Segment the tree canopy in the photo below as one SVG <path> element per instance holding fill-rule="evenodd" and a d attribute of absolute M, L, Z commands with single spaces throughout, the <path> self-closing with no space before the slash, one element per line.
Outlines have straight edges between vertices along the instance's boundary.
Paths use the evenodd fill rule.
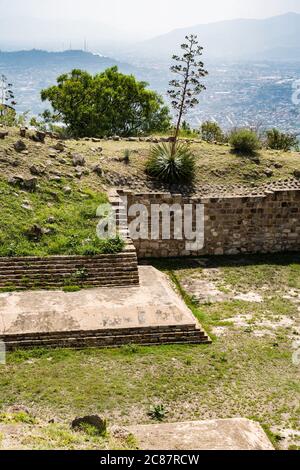
<path fill-rule="evenodd" d="M 43 101 L 49 100 L 54 112 L 53 120 L 57 122 L 63 122 L 69 129 L 73 135 L 78 137 L 107 136 L 115 135 L 126 136 L 136 135 L 140 133 L 160 132 L 169 129 L 171 120 L 168 109 L 164 104 L 163 99 L 155 92 L 147 89 L 148 83 L 141 81 L 137 81 L 133 75 L 125 75 L 119 72 L 117 67 L 113 67 L 93 76 L 85 71 L 75 69 L 70 73 L 59 76 L 56 85 L 41 91 L 41 97 Z"/>

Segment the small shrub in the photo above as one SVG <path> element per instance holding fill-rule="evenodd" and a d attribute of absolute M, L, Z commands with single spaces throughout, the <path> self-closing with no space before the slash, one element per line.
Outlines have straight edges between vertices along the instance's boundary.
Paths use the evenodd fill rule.
<path fill-rule="evenodd" d="M 127 148 L 124 152 L 124 154 L 122 160 L 125 164 L 129 164 L 130 162 L 131 151 L 128 149 Z"/>
<path fill-rule="evenodd" d="M 76 246 L 76 254 L 84 256 L 96 256 L 100 254 L 112 254 L 121 252 L 124 247 L 124 240 L 118 236 L 114 238 L 106 239 L 100 239 L 96 236 L 89 238 L 89 241 L 85 242 L 84 244 L 80 243 Z"/>
<path fill-rule="evenodd" d="M 201 135 L 203 140 L 207 142 L 216 142 L 221 143 L 219 142 L 224 142 L 224 135 L 222 130 L 220 126 L 215 122 L 209 121 L 205 121 L 201 126 Z"/>
<path fill-rule="evenodd" d="M 21 126 L 25 125 L 27 120 L 28 112 L 23 113 L 18 115 L 14 109 L 8 109 L 6 108 L 4 113 L 0 114 L 0 124 L 1 124 L 8 127 Z M 1 110 L 2 104 L 1 106 L 0 104 L 0 112 Z"/>
<path fill-rule="evenodd" d="M 128 345 L 123 345 L 121 349 L 124 353 L 124 354 L 129 355 L 135 354 L 139 352 L 139 346 L 134 344 L 126 344 Z"/>
<path fill-rule="evenodd" d="M 165 409 L 164 405 L 160 404 L 162 405 L 155 405 L 151 407 L 149 412 L 148 415 L 151 419 L 161 422 L 162 421 L 165 419 L 168 413 Z"/>
<path fill-rule="evenodd" d="M 77 278 L 81 280 L 86 280 L 88 276 L 88 272 L 86 268 L 84 267 L 80 267 L 82 268 L 78 268 L 75 275 L 76 275 Z"/>
<path fill-rule="evenodd" d="M 274 128 L 274 129 L 267 131 L 267 147 L 271 149 L 287 151 L 289 151 L 297 147 L 298 143 L 297 137 L 291 134 L 281 132 L 277 129 Z"/>
<path fill-rule="evenodd" d="M 234 152 L 249 155 L 253 154 L 262 147 L 259 139 L 256 133 L 248 129 L 240 129 L 242 130 L 237 130 L 232 133 L 230 139 L 230 143 Z"/>
<path fill-rule="evenodd" d="M 182 183 L 191 181 L 193 178 L 195 170 L 195 159 L 188 145 L 180 143 L 176 145 L 175 153 L 172 155 L 172 144 L 163 143 L 152 147 L 150 156 L 146 164 L 146 172 L 149 176 L 157 178 L 159 181 L 170 184 L 177 183 Z"/>

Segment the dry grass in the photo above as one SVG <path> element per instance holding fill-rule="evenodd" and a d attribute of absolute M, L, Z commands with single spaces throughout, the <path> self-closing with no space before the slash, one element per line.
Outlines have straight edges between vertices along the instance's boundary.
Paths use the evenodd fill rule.
<path fill-rule="evenodd" d="M 114 176 L 120 178 L 124 177 L 131 178 L 141 184 L 147 180 L 144 170 L 145 163 L 148 158 L 151 142 L 107 141 L 96 142 L 81 140 L 69 140 L 65 141 L 66 146 L 65 150 L 55 158 L 49 158 L 49 154 L 54 151 L 50 147 L 56 143 L 53 139 L 47 139 L 45 145 L 35 143 L 27 139 L 25 141 L 28 147 L 29 155 L 17 154 L 12 148 L 13 143 L 19 138 L 17 129 L 10 129 L 9 137 L 0 142 L 0 175 L 6 176 L 18 173 L 29 175 L 29 166 L 33 164 L 43 164 L 47 166 L 47 173 L 56 172 L 64 173 L 69 180 L 75 177 L 74 169 L 72 165 L 70 154 L 79 152 L 85 156 L 89 173 L 85 175 L 76 183 L 80 186 L 84 185 L 94 190 L 109 186 L 111 180 Z M 197 164 L 196 185 L 200 186 L 204 184 L 217 185 L 242 185 L 251 186 L 293 177 L 295 170 L 300 170 L 300 153 L 292 152 L 285 153 L 280 151 L 263 150 L 258 153 L 259 160 L 232 154 L 229 145 L 214 145 L 203 142 L 192 144 L 192 149 L 197 158 Z M 103 170 L 105 177 L 101 178 L 91 171 L 94 164 L 99 164 Z M 123 160 L 126 150 L 130 151 L 130 160 L 128 165 Z M 13 167 L 11 163 L 17 159 L 19 163 L 19 167 Z M 273 173 L 271 177 L 269 173 L 270 169 Z M 8 153 L 8 157 L 4 152 Z"/>

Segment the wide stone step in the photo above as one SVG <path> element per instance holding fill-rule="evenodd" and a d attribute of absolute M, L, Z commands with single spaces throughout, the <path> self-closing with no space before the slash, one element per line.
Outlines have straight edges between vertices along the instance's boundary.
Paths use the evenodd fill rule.
<path fill-rule="evenodd" d="M 39 272 L 47 271 L 56 272 L 54 271 L 63 272 L 63 271 L 68 272 L 73 271 L 73 272 L 77 271 L 81 269 L 86 269 L 88 272 L 93 271 L 102 271 L 104 272 L 110 270 L 110 271 L 124 269 L 137 269 L 137 263 L 133 262 L 122 262 L 120 263 L 102 264 L 76 265 L 69 264 L 63 265 L 64 264 L 50 265 L 39 265 L 21 266 L 17 265 L 13 266 L 0 267 L 0 275 L 6 275 L 10 272 L 22 272 L 26 271 L 28 272 L 41 271 Z"/>
<path fill-rule="evenodd" d="M 87 272 L 100 271 L 106 272 L 109 271 L 132 270 L 136 270 L 138 265 L 134 262 L 120 262 L 122 263 L 101 264 L 97 265 L 93 264 L 85 265 L 81 264 L 77 265 L 68 264 L 64 265 L 39 265 L 21 266 L 17 265 L 13 266 L 0 267 L 0 276 L 9 274 L 11 272 L 19 272 L 21 273 L 25 271 L 30 272 L 40 271 L 41 272 L 56 272 L 76 272 L 82 269 L 86 270 Z"/>
<path fill-rule="evenodd" d="M 28 277 L 24 277 L 26 276 L 21 277 L 7 276 L 0 278 L 0 284 L 3 284 L 14 281 L 21 283 L 30 282 L 30 281 L 34 282 L 43 281 L 47 283 L 64 282 L 69 280 L 75 282 L 88 284 L 88 283 L 96 281 L 100 282 L 103 281 L 111 282 L 112 281 L 117 281 L 118 279 L 123 280 L 138 279 L 138 275 L 132 271 L 132 274 L 125 273 L 114 276 L 112 273 L 110 276 L 91 276 L 83 279 L 81 278 L 77 278 L 73 276 L 69 275 L 63 276 L 64 275 L 56 276 L 41 276 L 43 275 Z"/>
<path fill-rule="evenodd" d="M 104 285 L 108 285 L 112 284 L 116 285 L 118 282 L 123 283 L 127 281 L 129 284 L 133 282 L 138 282 L 138 276 L 121 276 L 106 278 L 100 278 L 94 277 L 86 279 L 75 279 L 71 277 L 67 276 L 65 277 L 54 277 L 42 278 L 44 277 L 26 278 L 22 279 L 18 278 L 9 278 L 4 280 L 0 280 L 0 287 L 18 286 L 25 287 L 30 285 L 36 287 L 44 285 L 55 286 L 78 285 L 83 286 Z"/>
<path fill-rule="evenodd" d="M 22 277 L 25 275 L 31 275 L 33 276 L 38 275 L 42 276 L 63 275 L 73 275 L 80 274 L 79 272 L 80 268 L 76 268 L 70 269 L 70 267 L 51 267 L 43 269 L 34 266 L 29 268 L 14 268 L 0 269 L 0 280 L 3 275 L 3 277 L 18 276 Z M 123 273 L 128 273 L 135 272 L 137 268 L 135 264 L 129 265 L 127 264 L 123 266 L 119 265 L 115 267 L 114 266 L 108 267 L 96 266 L 82 267 L 87 270 L 83 272 L 90 276 L 99 274 L 106 275 L 109 273 L 117 275 Z"/>
<path fill-rule="evenodd" d="M 122 276 L 126 276 L 137 275 L 136 270 L 134 269 L 126 269 L 122 270 L 120 269 L 118 270 L 102 271 L 98 270 L 90 271 L 84 275 L 76 275 L 76 271 L 63 271 L 65 270 L 57 271 L 27 271 L 15 272 L 13 271 L 9 272 L 5 275 L 0 275 L 0 282 L 3 280 L 13 278 L 21 279 L 28 278 L 48 278 L 55 277 L 60 278 L 70 276 L 76 279 L 92 279 L 93 277 L 100 278 L 108 278 Z"/>
<path fill-rule="evenodd" d="M 162 331 L 158 328 L 157 330 L 153 329 L 148 332 L 137 332 L 133 329 L 129 332 L 116 330 L 114 335 L 107 331 L 100 334 L 89 335 L 69 333 L 61 334 L 55 337 L 50 334 L 48 337 L 44 335 L 39 337 L 30 336 L 16 337 L 11 336 L 1 338 L 5 341 L 7 350 L 12 350 L 18 348 L 29 349 L 27 348 L 42 347 L 55 348 L 59 347 L 74 348 L 97 347 L 118 347 L 127 344 L 155 345 L 162 344 L 207 344 L 211 342 L 207 336 L 200 330 L 182 329 L 179 331 L 169 326 L 168 330 Z"/>
<path fill-rule="evenodd" d="M 168 333 L 170 331 L 179 333 L 184 332 L 195 333 L 204 336 L 205 334 L 202 329 L 196 328 L 196 324 L 187 324 L 185 325 L 167 325 L 138 327 L 118 328 L 109 328 L 94 330 L 78 330 L 42 332 L 22 333 L 17 333 L 0 335 L 1 340 L 5 338 L 5 341 L 10 341 L 15 339 L 22 340 L 33 339 L 31 340 L 40 339 L 58 339 L 66 337 L 66 335 L 73 337 L 73 336 L 80 337 L 93 337 L 129 335 L 133 334 L 142 335 L 153 334 L 158 332 L 162 334 Z"/>
<path fill-rule="evenodd" d="M 8 258 L 6 259 L 0 258 L 0 268 L 4 268 L 8 266 L 22 266 L 26 267 L 32 265 L 36 266 L 67 265 L 78 265 L 82 264 L 87 265 L 91 264 L 98 265 L 112 264 L 122 262 L 137 262 L 137 257 L 133 254 L 121 256 L 116 256 L 101 258 L 46 258 L 26 259 L 28 258 L 16 259 Z"/>
<path fill-rule="evenodd" d="M 130 248 L 131 249 L 127 249 L 120 253 L 104 254 L 92 256 L 76 255 L 73 256 L 67 255 L 41 257 L 37 256 L 19 257 L 0 257 L 0 264 L 14 263 L 25 262 L 23 263 L 44 261 L 49 262 L 64 262 L 71 261 L 69 262 L 83 261 L 87 262 L 92 261 L 102 261 L 106 260 L 109 261 L 114 259 L 118 259 L 130 257 L 135 257 L 135 250 Z"/>
<path fill-rule="evenodd" d="M 83 288 L 104 287 L 114 287 L 139 286 L 139 279 L 127 279 L 129 278 L 119 279 L 115 280 L 110 280 L 104 281 L 96 280 L 77 283 L 65 283 L 56 279 L 53 283 L 47 282 L 41 282 L 37 283 L 33 282 L 20 283 L 10 282 L 0 284 L 0 289 L 10 289 L 12 288 L 16 290 L 28 290 L 29 288 L 34 289 L 40 289 L 44 290 L 47 289 L 52 290 L 58 288 L 62 288 L 66 287 L 70 285 L 79 285 Z"/>

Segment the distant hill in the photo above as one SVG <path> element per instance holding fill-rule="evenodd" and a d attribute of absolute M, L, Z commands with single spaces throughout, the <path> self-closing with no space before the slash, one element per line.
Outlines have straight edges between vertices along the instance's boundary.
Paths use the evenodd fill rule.
<path fill-rule="evenodd" d="M 69 71 L 73 68 L 80 68 L 93 69 L 93 71 L 101 71 L 108 67 L 116 65 L 124 71 L 133 71 L 134 67 L 128 64 L 120 62 L 114 59 L 96 54 L 79 50 L 69 50 L 61 52 L 51 52 L 33 49 L 34 50 L 28 50 L 8 52 L 0 52 L 0 67 L 10 66 L 17 67 L 30 67 L 47 68 L 53 65 L 62 69 L 64 72 Z"/>
<path fill-rule="evenodd" d="M 144 56 L 148 58 L 167 59 L 171 56 L 187 34 L 194 33 L 198 35 L 201 44 L 205 49 L 205 56 L 211 59 L 217 58 L 230 60 L 234 59 L 257 60 L 287 60 L 300 61 L 300 14 L 290 13 L 266 19 L 239 19 L 206 24 L 201 24 L 172 31 L 168 33 L 140 43 L 130 50 L 129 56 Z"/>
<path fill-rule="evenodd" d="M 117 66 L 121 72 L 138 76 L 143 76 L 139 69 L 126 63 L 120 62 L 114 59 L 79 50 L 72 50 L 61 52 L 49 52 L 41 50 L 33 50 L 27 51 L 6 52 L 0 52 L 0 74 L 4 73 L 13 84 L 16 98 L 18 103 L 18 111 L 22 112 L 29 110 L 35 114 L 42 111 L 45 107 L 40 98 L 40 90 L 56 83 L 56 78 L 60 75 L 71 71 L 72 69 L 77 68 L 86 70 L 93 74 L 104 71 L 107 67 Z"/>

